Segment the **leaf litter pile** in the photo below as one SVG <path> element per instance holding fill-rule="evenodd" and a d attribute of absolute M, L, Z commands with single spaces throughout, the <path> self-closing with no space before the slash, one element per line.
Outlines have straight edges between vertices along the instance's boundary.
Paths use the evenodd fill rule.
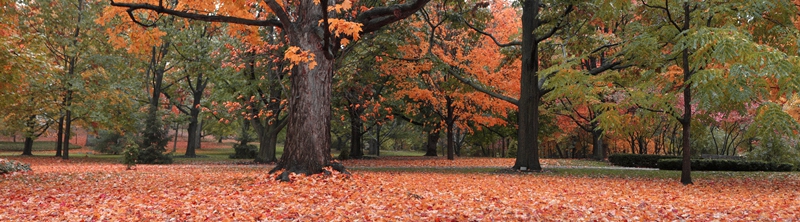
<path fill-rule="evenodd" d="M 33 172 L 0 175 L 0 221 L 56 220 L 61 221 L 227 221 L 272 221 L 276 220 L 317 221 L 417 221 L 445 220 L 449 221 L 612 220 L 650 221 L 655 220 L 775 220 L 782 221 L 800 219 L 800 179 L 796 173 L 764 178 L 730 178 L 696 179 L 694 185 L 683 186 L 675 179 L 591 178 L 536 174 L 436 173 L 406 173 L 354 171 L 352 176 L 337 174 L 331 175 L 295 176 L 291 183 L 274 181 L 275 175 L 266 174 L 271 166 L 202 164 L 154 166 L 140 165 L 134 170 L 125 170 L 121 164 L 79 160 L 61 161 L 50 158 L 18 158 L 32 165 Z M 475 160 L 464 162 L 470 166 Z"/>

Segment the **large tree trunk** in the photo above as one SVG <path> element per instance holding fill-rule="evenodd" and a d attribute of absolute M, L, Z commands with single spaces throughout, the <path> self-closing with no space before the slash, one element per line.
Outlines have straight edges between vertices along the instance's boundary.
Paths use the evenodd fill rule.
<path fill-rule="evenodd" d="M 32 137 L 33 136 L 27 136 L 26 138 L 25 136 L 24 147 L 22 154 L 24 156 L 32 156 L 32 147 L 34 140 Z"/>
<path fill-rule="evenodd" d="M 330 149 L 331 140 L 330 131 L 333 58 L 326 58 L 325 52 L 319 46 L 323 42 L 319 35 L 315 35 L 317 26 L 311 24 L 317 24 L 322 17 L 319 5 L 304 7 L 312 7 L 317 10 L 302 10 L 307 12 L 303 23 L 296 26 L 299 30 L 287 30 L 291 45 L 298 46 L 303 50 L 309 52 L 315 56 L 316 66 L 312 68 L 308 63 L 295 64 L 291 82 L 291 96 L 289 100 L 289 110 L 287 137 L 284 152 L 277 165 L 271 172 L 285 169 L 284 173 L 280 175 L 278 179 L 288 181 L 290 172 L 305 174 L 312 174 L 321 173 L 326 165 L 330 165 L 332 160 Z"/>
<path fill-rule="evenodd" d="M 57 133 L 56 148 L 56 152 L 55 156 L 57 157 L 61 157 L 62 155 L 63 132 L 64 123 L 64 116 L 59 117 Z"/>
<path fill-rule="evenodd" d="M 537 20 L 539 9 L 539 1 L 529 0 L 523 1 L 522 28 L 523 37 L 522 50 L 522 68 L 521 73 L 518 124 L 518 139 L 519 143 L 517 157 L 513 168 L 523 170 L 539 171 L 542 169 L 539 161 L 538 144 L 539 122 L 539 114 L 540 92 L 538 84 L 538 43 L 534 31 L 539 25 Z"/>
<path fill-rule="evenodd" d="M 432 130 L 432 131 L 428 133 L 426 147 L 426 154 L 423 156 L 437 156 L 437 144 L 440 137 L 440 133 L 435 129 Z"/>

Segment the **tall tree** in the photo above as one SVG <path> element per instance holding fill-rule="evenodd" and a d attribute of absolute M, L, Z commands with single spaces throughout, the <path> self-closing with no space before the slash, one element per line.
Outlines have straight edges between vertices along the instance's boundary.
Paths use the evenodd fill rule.
<path fill-rule="evenodd" d="M 60 104 L 64 114 L 64 120 L 62 158 L 69 159 L 69 143 L 73 120 L 77 117 L 72 114 L 81 107 L 72 105 L 82 96 L 77 92 L 83 90 L 81 76 L 89 70 L 96 68 L 90 58 L 95 54 L 91 52 L 98 49 L 95 39 L 103 39 L 97 35 L 99 26 L 93 22 L 102 7 L 101 2 L 78 0 L 71 1 L 63 0 L 47 0 L 43 1 L 31 1 L 21 2 L 25 9 L 24 24 L 42 37 L 45 45 L 49 51 L 54 64 L 62 69 L 58 84 L 63 88 L 63 98 Z"/>
<path fill-rule="evenodd" d="M 782 93 L 795 92 L 800 84 L 791 74 L 797 71 L 798 58 L 783 50 L 793 47 L 775 47 L 781 45 L 797 45 L 775 35 L 797 35 L 792 20 L 798 9 L 789 1 L 642 1 L 638 2 L 638 10 L 642 12 L 636 32 L 641 33 L 631 42 L 631 46 L 647 48 L 637 48 L 639 65 L 648 61 L 656 66 L 644 66 L 648 69 L 655 68 L 655 72 L 641 76 L 649 81 L 657 81 L 658 74 L 667 73 L 657 88 L 663 96 L 663 100 L 635 92 L 633 96 L 642 108 L 666 113 L 674 117 L 682 126 L 682 142 L 683 164 L 681 179 L 682 184 L 691 184 L 692 128 L 695 110 L 701 109 L 712 112 L 735 109 L 743 110 L 748 102 L 769 97 L 770 85 L 778 85 Z M 773 27 L 763 31 L 762 26 Z M 671 69 L 678 72 L 665 72 Z"/>
<path fill-rule="evenodd" d="M 190 2 L 194 4 L 182 4 L 174 8 L 165 7 L 161 0 L 157 3 L 120 3 L 112 1 L 111 5 L 125 9 L 133 20 L 139 21 L 134 12 L 138 10 L 150 11 L 198 20 L 256 26 L 279 26 L 289 41 L 290 46 L 286 53 L 286 58 L 293 62 L 291 81 L 291 96 L 289 102 L 289 113 L 287 137 L 284 154 L 272 172 L 285 169 L 280 179 L 287 180 L 290 172 L 308 174 L 322 172 L 324 166 L 331 164 L 330 150 L 331 80 L 333 72 L 334 53 L 341 42 L 335 40 L 343 38 L 342 34 L 357 39 L 360 34 L 372 32 L 388 24 L 408 17 L 426 4 L 430 0 L 420 0 L 399 4 L 376 7 L 363 11 L 358 11 L 360 5 L 351 8 L 353 1 L 345 1 L 337 5 L 330 1 L 303 0 L 282 5 L 275 1 L 250 4 L 231 2 L 220 4 L 208 2 Z M 357 23 L 335 17 L 357 13 Z M 195 13 L 191 12 L 214 12 L 213 14 Z M 262 13 L 270 10 L 273 13 Z"/>

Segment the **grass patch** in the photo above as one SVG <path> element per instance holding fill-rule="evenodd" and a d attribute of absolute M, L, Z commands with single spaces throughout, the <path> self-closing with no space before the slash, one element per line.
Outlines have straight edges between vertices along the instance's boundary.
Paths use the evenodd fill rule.
<path fill-rule="evenodd" d="M 601 178 L 605 177 L 620 178 L 648 178 L 669 179 L 680 178 L 681 171 L 647 170 L 615 169 L 576 168 L 558 168 L 556 169 L 547 169 L 545 173 L 556 175 L 579 177 Z M 742 172 L 720 171 L 692 171 L 692 178 L 710 179 L 721 178 L 764 178 L 787 177 L 795 177 L 800 176 L 797 172 Z"/>
<path fill-rule="evenodd" d="M 352 167 L 346 169 L 357 172 L 361 171 L 370 172 L 396 172 L 400 173 L 404 172 L 427 173 L 452 173 L 467 174 L 486 173 L 490 173 L 494 172 L 498 170 L 498 168 L 490 167 Z"/>
<path fill-rule="evenodd" d="M 32 151 L 55 151 L 55 147 L 56 143 L 52 141 L 34 141 L 32 147 Z M 0 142 L 0 151 L 17 151 L 22 152 L 24 148 L 24 142 Z M 74 144 L 70 144 L 70 149 L 78 149 L 82 147 Z"/>

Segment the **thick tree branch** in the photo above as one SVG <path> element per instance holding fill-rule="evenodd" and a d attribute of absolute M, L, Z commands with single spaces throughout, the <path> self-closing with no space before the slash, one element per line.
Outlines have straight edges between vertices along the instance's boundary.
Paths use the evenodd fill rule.
<path fill-rule="evenodd" d="M 400 4 L 381 7 L 376 7 L 362 13 L 357 16 L 357 21 L 363 24 L 361 33 L 367 33 L 375 31 L 382 27 L 405 18 L 413 14 L 417 11 L 425 6 L 430 0 L 416 0 Z"/>
<path fill-rule="evenodd" d="M 229 16 L 209 15 L 205 15 L 196 13 L 192 13 L 170 9 L 157 5 L 142 3 L 118 3 L 111 0 L 111 5 L 117 7 L 123 7 L 128 8 L 127 12 L 133 21 L 139 25 L 148 26 L 152 26 L 152 24 L 149 25 L 138 22 L 133 14 L 133 11 L 138 10 L 148 10 L 160 13 L 176 16 L 178 17 L 211 22 L 220 22 L 238 24 L 256 26 L 268 26 L 283 27 L 282 22 L 275 19 L 261 20 L 247 19 Z M 273 1 L 267 1 L 268 3 Z M 280 14 L 276 13 L 280 17 Z"/>

